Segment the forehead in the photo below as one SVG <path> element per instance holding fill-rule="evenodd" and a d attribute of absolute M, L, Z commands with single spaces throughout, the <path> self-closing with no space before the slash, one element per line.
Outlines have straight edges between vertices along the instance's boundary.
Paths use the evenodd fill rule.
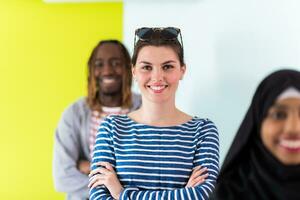
<path fill-rule="evenodd" d="M 290 109 L 297 108 L 295 109 L 300 109 L 300 98 L 296 98 L 290 97 L 292 98 L 288 98 L 277 100 L 273 106 L 271 107 L 275 108 Z"/>
<path fill-rule="evenodd" d="M 95 58 L 101 59 L 118 58 L 124 58 L 124 56 L 119 45 L 114 44 L 110 43 L 106 43 L 108 44 L 103 44 L 100 46 L 98 48 L 95 55 Z"/>
<path fill-rule="evenodd" d="M 177 54 L 173 48 L 168 46 L 145 46 L 140 49 L 140 50 L 137 57 L 137 62 L 141 61 L 156 62 L 163 62 L 166 60 L 172 60 L 180 62 Z"/>

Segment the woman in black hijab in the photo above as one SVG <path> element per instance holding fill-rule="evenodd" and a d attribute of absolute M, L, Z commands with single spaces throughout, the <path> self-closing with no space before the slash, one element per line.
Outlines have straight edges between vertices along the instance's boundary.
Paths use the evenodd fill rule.
<path fill-rule="evenodd" d="M 293 70 L 280 70 L 271 74 L 262 81 L 256 91 L 253 98 L 249 109 L 238 131 L 222 166 L 215 191 L 211 199 L 218 199 L 269 200 L 300 200 L 300 91 L 300 72 Z"/>

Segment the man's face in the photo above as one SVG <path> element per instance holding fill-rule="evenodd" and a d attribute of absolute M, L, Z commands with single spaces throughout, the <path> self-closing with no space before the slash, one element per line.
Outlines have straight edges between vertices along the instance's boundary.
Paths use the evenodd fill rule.
<path fill-rule="evenodd" d="M 119 46 L 111 43 L 107 43 L 100 46 L 97 51 L 93 62 L 94 68 L 94 72 L 100 92 L 100 94 L 106 95 L 110 95 L 122 92 L 122 87 L 123 75 L 125 72 L 125 60 L 122 52 Z"/>

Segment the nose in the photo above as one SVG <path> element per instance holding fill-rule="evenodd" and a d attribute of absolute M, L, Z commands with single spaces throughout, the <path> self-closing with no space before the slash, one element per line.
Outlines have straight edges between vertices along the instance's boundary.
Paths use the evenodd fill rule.
<path fill-rule="evenodd" d="M 164 76 L 163 71 L 159 68 L 154 68 L 152 75 L 152 81 L 157 82 L 158 82 L 162 81 Z"/>
<path fill-rule="evenodd" d="M 294 112 L 290 114 L 287 119 L 285 123 L 285 132 L 291 135 L 296 135 L 300 136 L 300 118 L 299 113 L 295 112 Z"/>
<path fill-rule="evenodd" d="M 109 63 L 110 62 L 104 62 L 103 65 L 101 72 L 101 75 L 104 76 L 112 75 L 114 71 L 113 68 Z"/>

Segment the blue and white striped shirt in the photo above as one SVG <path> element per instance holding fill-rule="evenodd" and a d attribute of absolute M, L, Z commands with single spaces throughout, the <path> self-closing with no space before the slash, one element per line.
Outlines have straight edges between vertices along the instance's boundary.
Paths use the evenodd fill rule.
<path fill-rule="evenodd" d="M 219 142 L 217 129 L 211 120 L 194 117 L 186 123 L 180 125 L 165 127 L 152 126 L 138 123 L 129 118 L 127 115 L 111 115 L 104 120 L 99 129 L 97 137 L 91 166 L 93 170 L 99 167 L 94 164 L 100 162 L 108 162 L 112 164 L 124 189 L 120 196 L 120 200 L 188 200 L 207 199 L 214 187 L 219 171 Z M 188 181 L 193 169 L 200 165 L 203 167 L 207 167 L 209 175 L 203 183 L 195 187 L 185 187 Z M 109 199 L 113 199 L 108 190 L 102 185 L 90 190 L 90 200 Z"/>

